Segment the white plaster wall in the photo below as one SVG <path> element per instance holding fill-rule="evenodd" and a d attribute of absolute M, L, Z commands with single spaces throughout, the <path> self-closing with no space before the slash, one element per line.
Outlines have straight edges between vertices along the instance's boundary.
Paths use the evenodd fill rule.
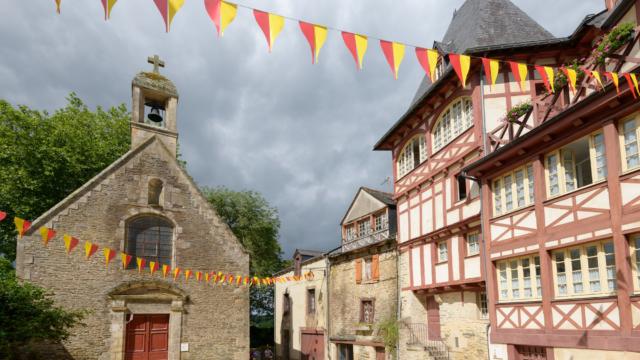
<path fill-rule="evenodd" d="M 435 268 L 436 270 L 436 282 L 438 283 L 445 282 L 449 281 L 448 272 L 448 263 L 444 262 L 446 263 L 438 264 L 437 264 Z"/>
<path fill-rule="evenodd" d="M 431 245 L 432 244 L 427 244 L 423 246 L 424 262 L 424 275 L 425 273 L 424 283 L 427 285 L 432 284 L 433 280 L 432 268 Z"/>
<path fill-rule="evenodd" d="M 459 239 L 458 236 L 455 236 L 450 239 L 450 261 L 452 261 L 452 272 L 453 280 L 460 280 L 460 273 L 459 269 L 460 263 Z"/>
<path fill-rule="evenodd" d="M 411 250 L 412 262 L 413 282 L 412 286 L 419 286 L 423 284 L 422 282 L 421 269 L 421 256 L 420 252 L 421 248 L 417 247 L 418 248 L 412 248 Z"/>

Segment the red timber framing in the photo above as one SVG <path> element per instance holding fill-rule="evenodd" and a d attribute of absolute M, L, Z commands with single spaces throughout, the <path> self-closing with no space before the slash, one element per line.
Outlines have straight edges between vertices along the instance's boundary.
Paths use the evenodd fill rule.
<path fill-rule="evenodd" d="M 634 99 L 626 82 L 622 78 L 619 95 L 611 84 L 606 85 L 605 90 L 586 93 L 582 88 L 578 90 L 583 96 L 541 120 L 533 121 L 527 133 L 518 133 L 502 142 L 494 143 L 489 154 L 465 169 L 470 176 L 476 177 L 481 181 L 482 205 L 487 292 L 493 342 L 509 344 L 509 352 L 513 354 L 522 346 L 576 348 L 640 352 L 640 291 L 634 284 L 631 262 L 630 235 L 640 232 L 640 197 L 633 192 L 625 194 L 624 189 L 632 189 L 640 183 L 640 169 L 624 170 L 622 164 L 620 123 L 640 111 L 640 102 Z M 577 296 L 571 295 L 559 297 L 553 257 L 555 252 L 604 240 L 611 241 L 614 249 L 616 290 L 607 293 Z M 576 190 L 552 197 L 548 195 L 545 161 L 547 154 L 596 131 L 602 133 L 607 170 L 606 177 Z M 528 300 L 501 300 L 497 268 L 500 261 L 517 259 L 525 256 L 539 256 L 542 297 Z M 534 181 L 534 203 L 524 208 L 494 216 L 493 211 L 493 180 L 510 171 L 527 164 L 532 164 Z M 633 63 L 634 68 L 625 71 L 637 72 L 639 66 Z M 625 48 L 621 57 L 626 57 L 629 53 Z M 636 1 L 636 9 L 640 9 L 640 1 Z M 582 83 L 585 89 L 592 85 Z"/>

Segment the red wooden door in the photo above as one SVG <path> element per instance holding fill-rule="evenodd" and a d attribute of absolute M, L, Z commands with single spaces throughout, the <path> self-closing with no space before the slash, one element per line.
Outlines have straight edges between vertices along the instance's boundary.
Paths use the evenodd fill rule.
<path fill-rule="evenodd" d="M 301 334 L 301 344 L 302 360 L 324 360 L 324 334 L 317 332 L 309 332 Z"/>
<path fill-rule="evenodd" d="M 386 359 L 385 354 L 385 349 L 380 347 L 376 347 L 376 360 L 384 360 Z"/>
<path fill-rule="evenodd" d="M 441 340 L 439 305 L 435 300 L 434 296 L 428 296 L 427 299 L 427 315 L 428 337 L 429 340 Z"/>
<path fill-rule="evenodd" d="M 160 314 L 158 315 L 134 315 L 132 320 L 127 324 L 125 346 L 125 360 L 164 360 L 168 359 L 168 336 L 169 314 Z"/>

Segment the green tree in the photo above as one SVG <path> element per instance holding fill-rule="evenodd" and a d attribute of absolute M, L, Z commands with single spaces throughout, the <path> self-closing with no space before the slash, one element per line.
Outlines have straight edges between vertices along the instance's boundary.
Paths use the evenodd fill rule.
<path fill-rule="evenodd" d="M 271 207 L 261 194 L 254 191 L 234 191 L 224 187 L 204 188 L 203 192 L 223 220 L 228 224 L 232 231 L 250 254 L 251 258 L 250 268 L 252 275 L 262 277 L 271 275 L 284 267 L 286 263 L 281 259 L 282 251 L 278 240 L 280 224 L 277 209 Z M 258 328 L 273 328 L 273 287 L 257 287 L 253 286 L 250 291 L 251 311 L 251 325 Z"/>
<path fill-rule="evenodd" d="M 17 280 L 11 264 L 7 259 L 0 257 L 0 359 L 19 359 L 29 350 L 28 346 L 33 342 L 58 342 L 68 337 L 70 328 L 81 323 L 84 313 L 83 311 L 69 311 L 54 305 L 54 301 L 50 297 L 43 289 L 29 283 L 22 283 Z"/>
<path fill-rule="evenodd" d="M 45 111 L 34 110 L 24 106 L 13 106 L 4 100 L 0 100 L 0 210 L 7 211 L 9 220 L 15 215 L 28 219 L 34 219 L 50 208 L 90 179 L 127 151 L 130 146 L 129 120 L 130 116 L 124 104 L 104 111 L 100 106 L 94 111 L 90 110 L 73 92 L 68 98 L 67 106 L 50 114 Z M 11 260 L 15 259 L 15 231 L 11 221 L 3 221 L 0 225 L 0 252 Z"/>

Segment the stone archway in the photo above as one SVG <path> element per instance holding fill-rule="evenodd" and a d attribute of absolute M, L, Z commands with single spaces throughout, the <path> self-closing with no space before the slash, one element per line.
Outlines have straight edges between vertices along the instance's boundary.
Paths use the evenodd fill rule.
<path fill-rule="evenodd" d="M 188 300 L 187 294 L 177 287 L 163 281 L 133 281 L 119 285 L 109 292 L 108 297 L 110 301 L 111 337 L 110 350 L 110 359 L 117 360 L 124 360 L 126 327 L 127 323 L 134 314 L 169 314 L 168 360 L 180 360 L 180 346 L 182 330 L 182 318 L 185 304 Z"/>

